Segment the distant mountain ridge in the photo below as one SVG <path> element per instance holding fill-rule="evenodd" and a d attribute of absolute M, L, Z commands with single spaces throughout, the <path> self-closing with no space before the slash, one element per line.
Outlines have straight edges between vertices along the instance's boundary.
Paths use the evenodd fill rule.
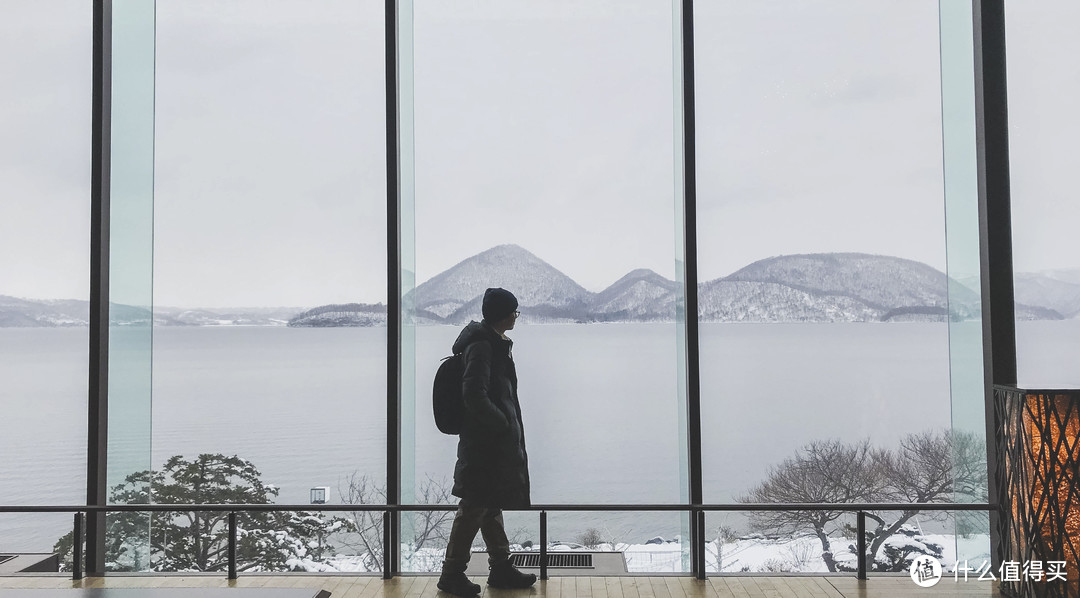
<path fill-rule="evenodd" d="M 1080 282 L 1070 282 L 1068 278 L 1059 278 L 1053 273 L 1019 273 L 1014 276 L 1014 293 L 1017 302 L 1029 306 L 1051 310 L 1059 314 L 1064 318 L 1074 318 L 1080 315 Z M 1080 281 L 1080 275 L 1076 279 Z"/>
<path fill-rule="evenodd" d="M 837 322 L 962 320 L 979 317 L 978 294 L 928 265 L 903 258 L 857 253 L 831 253 L 782 256 L 759 260 L 726 277 L 698 284 L 699 321 L 708 322 Z M 472 319 L 479 319 L 483 290 L 492 285 L 512 289 L 520 300 L 523 321 L 538 323 L 673 321 L 682 299 L 681 285 L 647 269 L 633 270 L 597 294 L 589 291 L 543 260 L 517 245 L 502 245 L 472 256 L 418 286 L 405 300 L 414 302 L 417 324 L 462 324 Z M 1060 319 L 1061 315 L 1048 309 L 1017 306 L 1018 318 Z M 322 325 L 294 319 L 290 326 Z M 358 318 L 356 325 L 368 325 Z"/>
<path fill-rule="evenodd" d="M 111 325 L 127 326 L 148 325 L 152 321 L 155 326 L 284 326 L 301 308 L 259 308 L 195 309 L 155 306 L 152 312 L 149 308 L 112 303 L 110 307 Z M 76 327 L 89 325 L 89 302 L 82 300 L 32 300 L 0 295 L 0 327 Z"/>
<path fill-rule="evenodd" d="M 945 274 L 923 263 L 895 257 L 853 253 L 832 253 L 783 256 L 761 260 L 743 268 L 723 280 L 730 281 L 775 283 L 819 295 L 832 295 L 855 299 L 877 310 L 891 310 L 898 307 L 921 306 L 947 308 L 946 286 L 947 278 Z M 977 301 L 976 295 L 967 288 L 959 287 L 965 302 Z"/>
<path fill-rule="evenodd" d="M 806 321 L 879 321 L 946 318 L 967 319 L 978 316 L 978 295 L 971 290 L 949 279 L 945 274 L 921 262 L 896 257 L 856 253 L 830 253 L 783 256 L 760 260 L 722 279 L 724 283 L 741 282 L 780 286 L 778 288 L 758 287 L 755 292 L 781 293 L 787 296 L 785 300 L 757 301 L 766 305 L 786 304 L 785 313 L 769 316 Z M 791 305 L 804 305 L 809 308 L 806 314 L 792 313 Z M 752 286 L 736 292 L 743 293 L 756 289 Z"/>
<path fill-rule="evenodd" d="M 1014 274 L 1014 293 L 1017 319 L 1022 320 L 1072 319 L 1080 317 L 1080 269 L 1050 270 L 1032 273 L 1028 272 Z M 979 288 L 978 277 L 961 279 L 961 283 L 970 288 Z"/>
<path fill-rule="evenodd" d="M 345 326 L 362 327 L 386 325 L 387 313 L 385 304 L 372 304 L 350 303 L 348 304 L 333 304 L 316 307 L 296 315 L 286 323 L 291 327 L 338 327 Z"/>
<path fill-rule="evenodd" d="M 32 300 L 0 295 L 0 327 L 76 327 L 89 325 L 89 302 L 78 300 Z M 147 309 L 112 303 L 111 308 L 112 323 L 119 325 L 145 324 L 150 322 L 151 314 Z"/>
<path fill-rule="evenodd" d="M 964 320 L 979 317 L 978 293 L 924 263 L 896 257 L 857 253 L 823 253 L 771 257 L 754 262 L 728 276 L 698 284 L 698 314 L 701 322 L 839 322 Z M 646 268 L 631 271 L 598 293 L 590 292 L 561 271 L 517 245 L 500 245 L 468 258 L 419 285 L 404 298 L 407 313 L 415 314 L 415 324 L 460 324 L 479 318 L 484 289 L 495 286 L 511 289 L 519 299 L 523 321 L 536 323 L 673 321 L 683 302 L 680 284 Z M 306 327 L 383 326 L 387 320 L 385 304 L 344 303 L 319 306 L 304 311 L 299 308 L 193 309 L 155 307 L 152 315 L 147 308 L 113 305 L 114 324 L 134 325 L 150 323 L 161 326 L 249 325 Z M 1056 271 L 1052 273 L 1016 274 L 1017 319 L 1059 319 L 1080 317 L 1080 271 Z M 45 327 L 86 326 L 89 318 L 88 302 L 72 300 L 41 301 L 0 296 L 0 326 Z"/>

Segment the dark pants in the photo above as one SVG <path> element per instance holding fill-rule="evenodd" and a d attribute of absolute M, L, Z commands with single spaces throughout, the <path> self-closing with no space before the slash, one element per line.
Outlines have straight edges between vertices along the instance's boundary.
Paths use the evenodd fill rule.
<path fill-rule="evenodd" d="M 464 573 L 470 560 L 472 544 L 478 530 L 481 534 L 487 547 L 489 565 L 494 565 L 508 559 L 510 555 L 508 539 L 505 532 L 502 511 L 498 509 L 469 506 L 462 501 L 453 521 L 442 569 L 444 573 Z"/>

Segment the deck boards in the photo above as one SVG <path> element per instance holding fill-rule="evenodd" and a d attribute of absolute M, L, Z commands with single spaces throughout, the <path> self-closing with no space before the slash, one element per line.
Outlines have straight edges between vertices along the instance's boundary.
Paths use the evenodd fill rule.
<path fill-rule="evenodd" d="M 934 588 L 916 588 L 907 577 L 880 577 L 862 581 L 849 577 L 803 576 L 766 577 L 748 576 L 714 576 L 704 581 L 682 576 L 625 576 L 621 577 L 559 577 L 539 582 L 530 590 L 508 590 L 490 589 L 483 585 L 484 579 L 473 579 L 484 587 L 480 598 L 905 598 L 917 591 L 920 598 L 1001 598 L 995 583 L 973 581 L 961 584 L 945 578 Z M 246 592 L 229 592 L 222 595 L 234 598 L 259 598 L 258 589 L 276 588 L 313 596 L 319 590 L 328 590 L 333 598 L 452 598 L 437 589 L 435 576 L 408 576 L 385 580 L 375 576 L 245 575 L 232 582 L 221 576 L 185 575 L 135 577 L 130 575 L 89 578 L 76 582 L 61 576 L 12 575 L 0 578 L 0 598 L 52 598 L 57 595 L 75 597 L 79 594 L 36 591 L 79 588 L 248 588 Z M 266 592 L 266 598 L 280 598 L 272 592 Z M 192 595 L 208 596 L 210 592 Z"/>

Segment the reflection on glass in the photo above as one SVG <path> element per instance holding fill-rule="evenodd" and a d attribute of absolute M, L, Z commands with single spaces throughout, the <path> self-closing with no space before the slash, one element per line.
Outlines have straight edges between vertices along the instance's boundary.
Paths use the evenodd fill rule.
<path fill-rule="evenodd" d="M 519 298 L 521 315 L 512 337 L 534 503 L 676 503 L 686 499 L 684 420 L 680 420 L 682 351 L 675 311 L 683 296 L 672 251 L 682 243 L 676 216 L 681 205 L 681 184 L 677 184 L 675 147 L 682 134 L 673 89 L 676 45 L 671 2 L 579 3 L 572 6 L 516 2 L 402 4 L 403 56 L 411 51 L 412 63 L 403 63 L 401 88 L 403 128 L 403 222 L 415 222 L 414 248 L 403 244 L 403 255 L 415 256 L 415 288 L 404 304 L 414 310 L 404 318 L 416 322 L 414 362 L 416 395 L 404 394 L 403 401 L 424 401 L 440 359 L 448 355 L 463 325 L 481 318 L 480 299 L 487 287 L 506 287 Z M 415 489 L 427 478 L 448 480 L 454 469 L 457 439 L 437 432 L 429 406 L 402 409 L 415 415 Z M 614 516 L 644 541 L 655 536 L 676 537 L 686 528 L 678 519 L 653 513 L 627 513 Z M 564 534 L 574 536 L 589 528 L 589 515 L 566 515 Z M 677 557 L 668 570 L 682 571 L 686 565 Z M 405 220 L 406 209 L 414 209 L 414 220 Z"/>
<path fill-rule="evenodd" d="M 696 5 L 697 171 L 704 482 L 705 502 L 848 502 L 915 499 L 898 472 L 879 488 L 876 477 L 884 466 L 911 454 L 934 454 L 949 463 L 950 416 L 949 331 L 950 283 L 946 274 L 941 93 L 938 8 L 936 3 L 750 3 L 704 2 Z M 747 563 L 751 570 L 841 571 L 852 517 L 839 511 L 827 518 L 732 514 L 723 521 L 728 544 L 755 533 L 783 539 L 808 538 L 804 546 L 774 546 L 769 562 Z M 957 290 L 964 302 L 977 304 L 976 294 Z M 937 521 L 934 533 L 945 533 L 947 524 Z M 885 527 L 916 523 L 895 519 Z M 805 467 L 817 475 L 796 476 Z M 939 492 L 937 502 L 953 499 Z"/>

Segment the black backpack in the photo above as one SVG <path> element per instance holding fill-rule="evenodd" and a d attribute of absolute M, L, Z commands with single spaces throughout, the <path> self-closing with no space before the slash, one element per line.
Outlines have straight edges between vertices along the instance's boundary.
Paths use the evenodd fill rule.
<path fill-rule="evenodd" d="M 443 358 L 441 363 L 436 372 L 433 385 L 433 408 L 435 423 L 440 432 L 451 435 L 459 435 L 462 431 L 465 410 L 463 392 L 463 382 L 465 362 L 464 352 Z"/>
<path fill-rule="evenodd" d="M 460 434 L 464 418 L 463 379 L 465 360 L 462 352 L 443 359 L 435 374 L 433 388 L 433 406 L 435 423 L 440 432 L 452 435 Z"/>

